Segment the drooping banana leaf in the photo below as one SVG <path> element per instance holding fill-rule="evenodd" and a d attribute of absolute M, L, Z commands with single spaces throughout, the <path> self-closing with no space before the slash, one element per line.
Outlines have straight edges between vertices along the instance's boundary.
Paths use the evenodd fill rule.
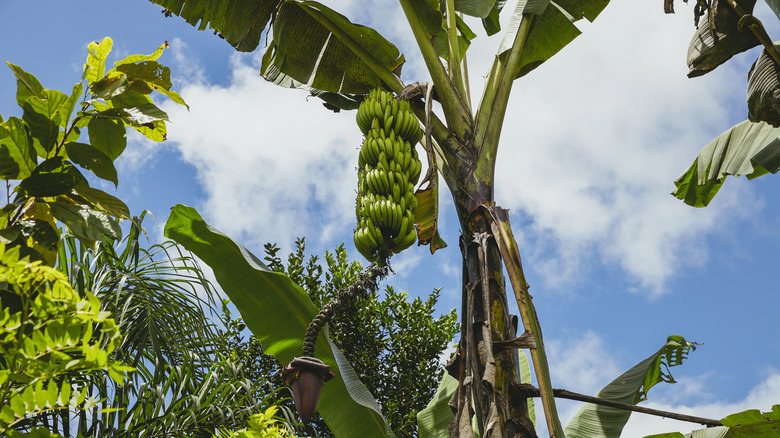
<path fill-rule="evenodd" d="M 596 394 L 596 397 L 629 404 L 636 404 L 646 399 L 648 391 L 656 384 L 660 382 L 676 383 L 669 371 L 670 367 L 680 365 L 687 356 L 690 350 L 695 349 L 695 343 L 689 342 L 680 336 L 673 335 L 668 338 L 666 344 L 655 353 L 636 365 L 614 380 Z M 592 404 L 587 404 L 577 412 L 564 429 L 565 436 L 569 438 L 619 438 L 623 428 L 631 415 L 630 411 Z"/>
<path fill-rule="evenodd" d="M 776 173 L 780 168 L 780 129 L 763 122 L 756 123 L 744 121 L 729 129 L 704 147 L 689 168 L 675 180 L 676 189 L 672 194 L 689 205 L 696 207 L 704 207 L 708 205 L 722 185 L 727 175 L 742 176 L 753 179 L 768 173 Z"/>
<path fill-rule="evenodd" d="M 199 30 L 204 30 L 208 27 L 218 32 L 225 40 L 239 51 L 248 52 L 254 51 L 260 43 L 261 36 L 268 26 L 273 15 L 277 13 L 283 0 L 149 0 L 165 8 L 173 14 L 181 17 L 193 26 L 197 26 Z"/>
<path fill-rule="evenodd" d="M 775 127 L 780 127 L 780 99 L 776 96 L 780 95 L 780 66 L 777 65 L 764 48 L 748 73 L 748 88 L 747 93 L 748 115 L 748 119 L 753 122 L 763 121 L 768 123 Z"/>
<path fill-rule="evenodd" d="M 398 77 L 404 60 L 397 48 L 371 28 L 352 23 L 344 16 L 317 2 L 296 0 L 150 0 L 202 30 L 209 27 L 215 30 L 239 51 L 254 51 L 260 43 L 261 36 L 272 31 L 273 39 L 266 50 L 261 73 L 267 80 L 286 87 L 306 89 L 336 108 L 353 109 L 354 94 L 365 94 L 371 89 L 382 85 L 376 69 Z"/>
<path fill-rule="evenodd" d="M 175 241 L 193 253 L 211 267 L 219 284 L 238 309 L 247 325 L 260 341 L 265 352 L 275 356 L 282 364 L 287 364 L 296 356 L 301 356 L 304 334 L 309 323 L 318 311 L 306 293 L 286 275 L 269 270 L 260 260 L 246 249 L 206 223 L 194 208 L 178 205 L 173 208 L 165 228 L 165 236 Z M 326 327 L 320 334 L 316 346 L 316 356 L 331 367 L 338 375 L 323 387 L 317 410 L 337 437 L 374 437 L 393 436 L 378 406 L 346 360 L 330 341 Z"/>
<path fill-rule="evenodd" d="M 282 74 L 309 87 L 325 91 L 343 94 L 366 94 L 383 83 L 372 67 L 378 68 L 399 75 L 404 59 L 396 47 L 371 28 L 352 23 L 344 16 L 317 2 L 309 1 L 287 0 L 282 6 L 273 24 L 274 43 L 270 46 L 264 58 L 261 74 L 268 80 L 277 82 Z M 372 66 L 368 65 L 365 59 L 369 59 Z"/>
<path fill-rule="evenodd" d="M 773 405 L 771 411 L 763 413 L 755 409 L 729 415 L 721 420 L 724 426 L 697 430 L 687 434 L 683 434 L 678 432 L 668 433 L 647 436 L 644 438 L 775 438 L 780 437 L 780 405 Z"/>
<path fill-rule="evenodd" d="M 522 20 L 524 15 L 533 15 L 534 17 L 522 54 L 516 78 L 523 76 L 537 67 L 554 55 L 581 33 L 573 23 L 583 18 L 592 22 L 608 4 L 610 0 L 530 0 L 518 2 L 514 13 L 509 22 L 499 50 L 499 57 L 507 58 L 509 50 L 515 42 L 515 36 Z"/>
<path fill-rule="evenodd" d="M 766 2 L 779 18 L 780 18 L 780 0 L 765 0 Z"/>
<path fill-rule="evenodd" d="M 753 33 L 746 28 L 739 30 L 738 25 L 739 17 L 730 5 L 724 0 L 713 1 L 713 8 L 699 22 L 698 28 L 691 40 L 687 56 L 687 61 L 689 68 L 688 77 L 700 76 L 714 69 L 735 55 L 758 45 L 759 41 Z M 749 14 L 752 13 L 756 0 L 739 0 L 737 2 L 741 8 Z"/>

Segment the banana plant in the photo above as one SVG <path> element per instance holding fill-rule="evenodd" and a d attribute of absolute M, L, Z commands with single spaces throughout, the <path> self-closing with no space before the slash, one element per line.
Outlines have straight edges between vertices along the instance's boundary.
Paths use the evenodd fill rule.
<path fill-rule="evenodd" d="M 463 257 L 463 298 L 461 342 L 450 373 L 457 377 L 457 414 L 450 427 L 454 436 L 473 436 L 472 419 L 481 436 L 536 436 L 525 397 L 511 390 L 519 381 L 516 354 L 492 346 L 516 340 L 517 332 L 508 308 L 507 295 L 501 278 L 508 253 L 500 249 L 515 249 L 511 263 L 506 263 L 520 308 L 523 327 L 536 341 L 530 353 L 541 392 L 545 418 L 551 436 L 564 437 L 556 411 L 538 317 L 527 290 L 511 228 L 503 210 L 483 210 L 494 205 L 494 171 L 500 137 L 514 80 L 524 76 L 561 50 L 581 33 L 573 23 L 583 18 L 593 22 L 610 0 L 548 0 L 520 1 L 511 14 L 479 101 L 472 104 L 469 77 L 482 77 L 484 73 L 468 74 L 466 58 L 469 43 L 475 36 L 465 19 L 477 19 L 489 36 L 499 34 L 505 0 L 399 0 L 400 5 L 430 77 L 415 79 L 431 85 L 406 85 L 400 78 L 405 56 L 376 30 L 358 24 L 320 2 L 296 0 L 149 0 L 165 8 L 166 15 L 177 15 L 202 31 L 209 27 L 239 51 L 255 51 L 266 33 L 271 38 L 265 50 L 260 71 L 264 78 L 280 86 L 308 90 L 334 110 L 356 109 L 371 89 L 380 88 L 408 99 L 416 117 L 425 122 L 428 134 L 423 140 L 429 170 L 416 193 L 419 212 L 416 216 L 419 244 L 430 246 L 431 253 L 445 245 L 436 231 L 439 175 L 450 189 L 462 231 L 460 240 Z M 430 111 L 434 98 L 440 104 L 441 114 Z M 496 222 L 505 230 L 497 234 Z"/>
<path fill-rule="evenodd" d="M 760 45 L 764 47 L 748 73 L 747 92 L 748 120 L 733 126 L 704 147 L 690 167 L 675 180 L 676 189 L 671 193 L 689 205 L 696 207 L 706 207 L 718 192 L 728 175 L 745 176 L 750 180 L 769 173 L 777 173 L 780 168 L 780 108 L 775 97 L 780 91 L 780 51 L 768 34 L 761 21 L 752 14 L 756 0 L 719 0 L 711 3 L 701 3 L 694 10 L 697 28 L 690 43 L 687 59 L 689 70 L 688 77 L 695 77 L 704 75 L 726 62 L 734 55 Z M 765 0 L 771 9 L 780 17 L 780 0 Z M 664 0 L 665 13 L 674 13 L 674 0 Z"/>

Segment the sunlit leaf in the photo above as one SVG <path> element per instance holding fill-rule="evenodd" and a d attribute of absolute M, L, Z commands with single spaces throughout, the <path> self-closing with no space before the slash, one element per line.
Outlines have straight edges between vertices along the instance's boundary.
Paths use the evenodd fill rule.
<path fill-rule="evenodd" d="M 28 177 L 35 168 L 37 164 L 36 153 L 33 147 L 33 142 L 26 125 L 22 120 L 12 117 L 0 125 L 0 178 L 7 179 L 23 179 Z"/>
<path fill-rule="evenodd" d="M 94 94 L 95 98 L 104 99 L 109 99 L 124 92 L 128 89 L 129 85 L 128 79 L 126 75 L 120 72 L 110 72 L 106 76 L 92 84 L 90 91 Z"/>
<path fill-rule="evenodd" d="M 519 67 L 516 77 L 523 76 L 537 67 L 557 53 L 581 33 L 573 23 L 583 18 L 593 21 L 608 4 L 610 0 L 536 0 L 519 2 L 512 16 L 506 29 L 504 38 L 499 49 L 499 54 L 503 59 L 508 55 L 508 51 L 513 45 L 516 34 L 524 15 L 533 17 L 531 28 L 523 49 Z"/>
<path fill-rule="evenodd" d="M 239 51 L 250 52 L 256 49 L 260 42 L 261 37 L 273 14 L 277 13 L 279 5 L 284 2 L 280 0 L 149 0 L 165 8 L 174 14 L 181 17 L 193 26 L 197 26 L 199 30 L 204 30 L 208 27 L 217 31 L 225 40 Z"/>
<path fill-rule="evenodd" d="M 73 192 L 88 202 L 93 206 L 102 210 L 114 217 L 122 219 L 130 219 L 130 211 L 126 204 L 117 198 L 102 191 L 88 186 L 85 184 L 78 184 L 73 188 Z"/>
<path fill-rule="evenodd" d="M 21 67 L 14 65 L 9 62 L 6 62 L 9 67 L 13 70 L 17 80 L 17 92 L 16 96 L 17 104 L 21 107 L 23 107 L 25 101 L 31 96 L 35 96 L 39 98 L 44 98 L 43 92 L 44 88 L 36 77 L 33 75 L 24 71 Z"/>
<path fill-rule="evenodd" d="M 95 82 L 103 78 L 105 74 L 105 67 L 106 59 L 112 48 L 113 42 L 110 37 L 106 37 L 100 42 L 91 42 L 88 46 L 89 55 L 84 66 L 84 71 L 83 78 L 87 80 L 90 86 Z"/>
<path fill-rule="evenodd" d="M 283 86 L 296 86 L 290 79 L 313 89 L 343 94 L 366 94 L 383 83 L 376 74 L 353 50 L 358 50 L 371 57 L 374 63 L 390 72 L 399 72 L 404 59 L 397 48 L 371 28 L 350 22 L 346 17 L 316 2 L 288 1 L 283 4 L 275 21 L 273 30 L 274 44 L 270 45 L 265 56 L 261 73 L 268 80 Z"/>
<path fill-rule="evenodd" d="M 695 349 L 695 343 L 689 342 L 677 335 L 668 337 L 666 344 L 655 353 L 633 367 L 614 380 L 597 393 L 596 397 L 629 404 L 636 404 L 646 399 L 647 393 L 654 385 L 660 382 L 676 383 L 669 372 L 670 367 L 680 365 L 690 350 Z M 574 415 L 564 430 L 566 436 L 578 436 L 592 438 L 619 438 L 632 412 L 630 411 L 593 404 L 586 404 Z"/>
<path fill-rule="evenodd" d="M 30 128 L 30 132 L 34 140 L 34 145 L 39 156 L 44 157 L 48 157 L 50 152 L 56 144 L 59 136 L 59 129 L 65 120 L 61 114 L 64 105 L 69 101 L 68 96 L 61 92 L 56 90 L 42 90 L 43 98 L 32 96 L 28 97 L 22 106 L 24 110 L 23 118 Z"/>
<path fill-rule="evenodd" d="M 728 175 L 745 176 L 750 180 L 769 173 L 777 173 L 780 168 L 780 129 L 763 122 L 756 123 L 744 121 L 723 133 L 703 148 L 689 168 L 675 180 L 676 189 L 672 194 L 689 205 L 697 207 L 706 207 L 717 193 Z"/>
<path fill-rule="evenodd" d="M 55 202 L 48 202 L 53 215 L 60 221 L 64 223 L 73 234 L 86 245 L 90 247 L 94 247 L 95 243 L 101 241 L 104 237 L 108 237 L 112 239 L 121 239 L 122 232 L 118 223 L 109 217 L 106 213 L 93 209 L 89 206 L 76 204 L 69 200 L 59 197 Z"/>
<path fill-rule="evenodd" d="M 148 55 L 130 55 L 126 57 L 121 60 L 113 62 L 116 68 L 125 64 L 131 64 L 146 61 L 154 61 L 158 59 L 162 54 L 164 50 L 169 46 L 167 41 L 159 46 L 152 54 Z"/>
<path fill-rule="evenodd" d="M 118 183 L 117 172 L 110 157 L 91 145 L 75 142 L 65 144 L 65 148 L 69 159 L 76 164 L 93 172 L 98 177 L 113 182 L 116 186 Z"/>
<path fill-rule="evenodd" d="M 496 0 L 455 0 L 454 2 L 455 10 L 466 15 L 482 18 L 486 18 L 494 8 Z"/>
<path fill-rule="evenodd" d="M 105 118 L 94 118 L 89 121 L 88 128 L 88 132 L 91 145 L 111 159 L 114 160 L 119 157 L 124 150 L 127 143 L 125 126 L 121 121 Z"/>
<path fill-rule="evenodd" d="M 284 365 L 301 354 L 304 334 L 309 323 L 318 311 L 306 293 L 287 276 L 270 270 L 256 257 L 243 247 L 207 224 L 193 208 L 177 205 L 172 211 L 165 228 L 165 236 L 174 240 L 196 255 L 211 267 L 217 280 L 224 291 L 239 310 L 245 322 L 262 344 L 264 352 L 275 355 Z M 337 437 L 368 437 L 392 435 L 380 413 L 354 400 L 353 396 L 363 400 L 367 391 L 338 350 L 331 348 L 325 328 L 318 338 L 316 356 L 336 371 L 337 376 L 323 387 L 317 410 Z"/>

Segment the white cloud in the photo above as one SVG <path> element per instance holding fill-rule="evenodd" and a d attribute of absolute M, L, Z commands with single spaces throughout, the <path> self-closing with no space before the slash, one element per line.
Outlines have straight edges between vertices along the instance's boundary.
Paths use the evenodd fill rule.
<path fill-rule="evenodd" d="M 306 93 L 274 87 L 259 76 L 257 59 L 236 55 L 232 59 L 232 76 L 226 86 L 210 85 L 198 80 L 184 83 L 180 91 L 190 106 L 190 111 L 168 102 L 162 105 L 173 121 L 169 126 L 169 139 L 179 150 L 184 161 L 194 166 L 206 197 L 201 212 L 216 227 L 239 241 L 260 246 L 263 242 L 279 242 L 283 247 L 304 234 L 315 246 L 352 225 L 356 179 L 354 168 L 360 137 L 355 127 L 352 113 L 335 114 L 324 110 L 318 98 L 307 99 Z M 190 77 L 203 78 L 196 71 Z"/>
<path fill-rule="evenodd" d="M 746 212 L 759 208 L 749 189 L 731 181 L 707 209 L 692 209 L 669 195 L 675 178 L 689 165 L 700 148 L 736 121 L 734 113 L 744 114 L 743 63 L 725 65 L 704 78 L 688 79 L 685 55 L 693 30 L 690 10 L 682 7 L 677 16 L 664 16 L 657 4 L 651 2 L 629 3 L 614 2 L 592 25 L 586 25 L 583 34 L 556 56 L 514 85 L 497 164 L 496 199 L 500 205 L 530 215 L 533 240 L 525 242 L 525 249 L 549 286 L 560 286 L 576 281 L 593 256 L 604 264 L 620 266 L 642 291 L 658 294 L 665 292 L 665 283 L 681 265 L 700 265 L 706 261 L 705 237 L 710 230 L 740 216 L 735 206 L 740 205 Z"/>

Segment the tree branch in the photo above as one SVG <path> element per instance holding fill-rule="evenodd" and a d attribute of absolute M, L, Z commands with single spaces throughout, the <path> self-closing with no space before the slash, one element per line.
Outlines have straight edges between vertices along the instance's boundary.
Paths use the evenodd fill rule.
<path fill-rule="evenodd" d="M 718 420 L 659 410 L 609 400 L 577 393 L 563 389 L 553 389 L 553 393 L 556 398 L 560 398 L 585 402 L 625 410 L 673 419 L 688 422 L 701 424 L 709 427 L 722 426 L 723 424 Z M 512 390 L 519 392 L 520 396 L 531 397 L 540 397 L 540 393 L 539 389 L 529 384 L 521 384 Z"/>

